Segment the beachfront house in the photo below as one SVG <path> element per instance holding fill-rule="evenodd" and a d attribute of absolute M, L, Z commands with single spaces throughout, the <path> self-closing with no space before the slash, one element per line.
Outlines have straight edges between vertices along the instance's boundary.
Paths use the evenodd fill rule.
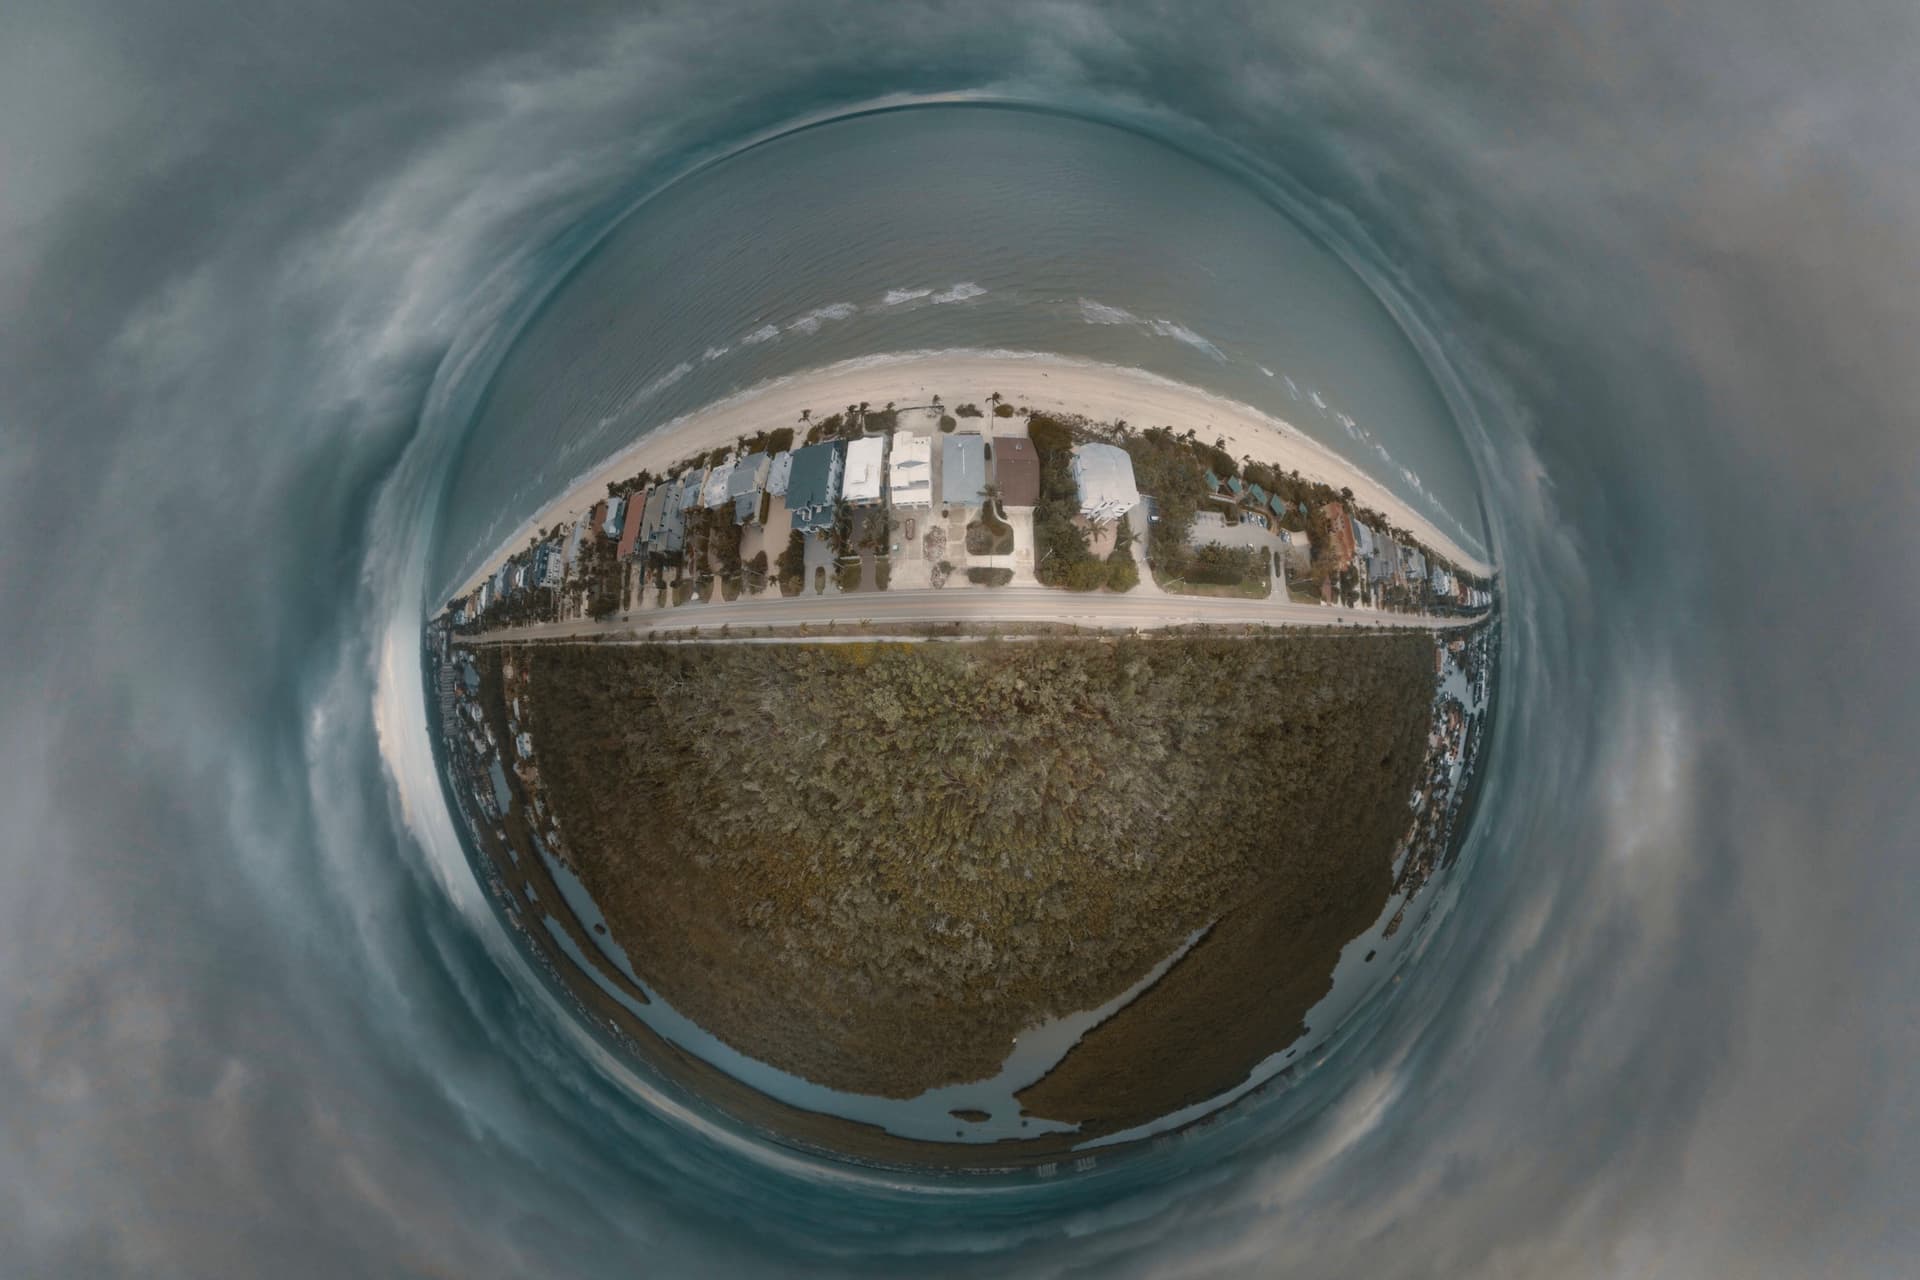
<path fill-rule="evenodd" d="M 609 537 L 618 537 L 620 530 L 620 522 L 625 500 L 621 497 L 615 497 L 607 500 L 605 517 L 600 526 L 602 532 Z"/>
<path fill-rule="evenodd" d="M 557 540 L 543 545 L 536 551 L 534 579 L 537 585 L 544 587 L 556 587 L 560 584 L 563 574 L 563 548 Z"/>
<path fill-rule="evenodd" d="M 578 560 L 587 529 L 586 521 L 575 521 L 568 536 L 563 561 L 563 576 L 571 571 L 572 567 Z"/>
<path fill-rule="evenodd" d="M 1381 536 L 1377 541 L 1375 551 L 1368 559 L 1368 580 L 1375 583 L 1384 583 L 1392 581 L 1397 575 L 1399 563 L 1399 546 L 1390 539 Z"/>
<path fill-rule="evenodd" d="M 737 459 L 734 464 L 728 484 L 728 498 L 733 507 L 733 516 L 735 524 L 748 524 L 758 521 L 762 494 L 772 461 L 766 453 L 756 452 Z"/>
<path fill-rule="evenodd" d="M 885 465 L 886 437 L 879 435 L 857 437 L 850 441 L 847 448 L 841 495 L 844 500 L 853 505 L 870 505 L 880 502 L 883 492 Z"/>
<path fill-rule="evenodd" d="M 735 463 L 731 458 L 709 469 L 703 484 L 700 505 L 709 510 L 718 509 L 729 504 L 729 486 Z"/>
<path fill-rule="evenodd" d="M 1136 487 L 1131 459 L 1121 447 L 1103 443 L 1087 443 L 1073 447 L 1070 469 L 1080 500 L 1081 514 L 1090 521 L 1100 523 L 1117 519 L 1139 503 L 1141 497 Z"/>
<path fill-rule="evenodd" d="M 998 437 L 993 443 L 994 482 L 998 488 L 1002 506 L 1029 507 L 1037 505 L 1040 491 L 1040 471 L 1037 453 L 1028 439 L 1017 437 Z"/>
<path fill-rule="evenodd" d="M 927 435 L 900 435 L 894 437 L 890 453 L 888 486 L 890 501 L 896 507 L 920 508 L 929 506 L 931 501 L 931 440 Z"/>
<path fill-rule="evenodd" d="M 663 518 L 672 484 L 668 482 L 654 485 L 648 492 L 643 511 L 640 539 L 642 546 L 651 549 L 655 548 L 659 538 Z"/>
<path fill-rule="evenodd" d="M 964 506 L 981 506 L 985 501 L 984 490 L 986 482 L 984 438 L 976 433 L 957 433 L 944 436 L 942 440 L 942 499 L 945 503 Z"/>
<path fill-rule="evenodd" d="M 1355 555 L 1362 560 L 1370 560 L 1375 557 L 1378 547 L 1378 538 L 1374 531 L 1368 526 L 1355 519 L 1349 518 Z"/>
<path fill-rule="evenodd" d="M 783 497 L 787 494 L 793 462 L 793 451 L 785 450 L 773 456 L 768 472 L 765 487 L 767 494 L 776 497 Z"/>
<path fill-rule="evenodd" d="M 805 533 L 828 527 L 833 523 L 836 503 L 839 498 L 844 465 L 845 444 L 837 440 L 807 446 L 794 451 L 785 501 L 792 516 L 792 529 Z"/>
<path fill-rule="evenodd" d="M 1342 572 L 1352 564 L 1357 550 L 1353 533 L 1353 523 L 1348 517 L 1343 505 L 1338 502 L 1331 502 L 1321 509 L 1327 520 L 1329 537 L 1336 560 L 1336 568 Z"/>
<path fill-rule="evenodd" d="M 639 540 L 644 521 L 645 507 L 640 495 L 634 494 L 626 501 L 621 533 L 617 549 L 617 558 L 623 561 L 633 558 L 639 549 Z"/>

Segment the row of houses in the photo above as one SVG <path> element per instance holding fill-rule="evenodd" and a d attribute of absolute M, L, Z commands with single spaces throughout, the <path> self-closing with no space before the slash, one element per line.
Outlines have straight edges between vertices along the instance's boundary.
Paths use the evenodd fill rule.
<path fill-rule="evenodd" d="M 1234 474 L 1223 479 L 1210 469 L 1205 472 L 1204 479 L 1210 497 L 1223 503 L 1240 505 L 1262 513 L 1270 512 L 1277 519 L 1285 519 L 1295 515 L 1305 517 L 1310 512 L 1305 502 L 1290 502 L 1256 482 L 1248 482 Z"/>
<path fill-rule="evenodd" d="M 1450 599 L 1467 607 L 1482 608 L 1491 604 L 1491 593 L 1466 583 L 1439 562 L 1430 562 L 1419 546 L 1401 542 L 1359 520 L 1337 501 L 1323 508 L 1328 520 L 1329 532 L 1340 570 L 1358 566 L 1366 582 L 1375 586 L 1398 585 L 1417 587 L 1424 584 L 1436 599 Z"/>
<path fill-rule="evenodd" d="M 559 587 L 580 559 L 585 539 L 603 535 L 616 541 L 616 557 L 627 561 L 655 552 L 674 555 L 685 546 L 688 512 L 728 510 L 735 524 L 758 523 L 770 498 L 784 499 L 793 530 L 806 534 L 831 527 L 841 501 L 859 508 L 889 500 L 896 509 L 927 509 L 935 502 L 931 436 L 899 433 L 820 442 L 776 453 L 752 452 L 691 469 L 634 492 L 601 500 L 570 531 L 501 566 L 458 610 L 456 622 L 475 621 L 492 603 L 533 587 Z M 1033 507 L 1040 499 L 1040 465 L 1031 441 L 1022 437 L 987 438 L 975 432 L 942 435 L 939 501 L 950 506 L 983 506 L 991 488 L 1005 507 Z M 1088 442 L 1074 448 L 1070 466 L 1084 516 L 1097 522 L 1116 519 L 1141 502 L 1128 453 L 1115 445 Z"/>

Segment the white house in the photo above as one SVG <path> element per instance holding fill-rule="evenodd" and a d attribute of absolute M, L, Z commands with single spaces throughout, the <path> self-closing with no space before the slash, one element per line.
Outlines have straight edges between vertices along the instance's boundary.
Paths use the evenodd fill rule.
<path fill-rule="evenodd" d="M 886 439 L 883 435 L 857 437 L 848 444 L 840 496 L 852 505 L 870 505 L 880 501 L 883 488 Z"/>
<path fill-rule="evenodd" d="M 728 489 L 734 467 L 734 460 L 730 459 L 711 468 L 707 474 L 699 505 L 710 510 L 726 505 L 729 501 Z"/>
<path fill-rule="evenodd" d="M 1140 503 L 1130 456 L 1118 446 L 1101 443 L 1090 443 L 1074 446 L 1070 471 L 1080 497 L 1081 514 L 1091 521 L 1102 522 L 1117 519 Z"/>
<path fill-rule="evenodd" d="M 895 435 L 889 461 L 888 488 L 892 504 L 897 507 L 928 507 L 931 502 L 931 438 L 923 435 Z"/>
<path fill-rule="evenodd" d="M 777 497 L 784 497 L 787 492 L 793 465 L 793 452 L 789 449 L 774 456 L 765 485 L 767 494 Z"/>

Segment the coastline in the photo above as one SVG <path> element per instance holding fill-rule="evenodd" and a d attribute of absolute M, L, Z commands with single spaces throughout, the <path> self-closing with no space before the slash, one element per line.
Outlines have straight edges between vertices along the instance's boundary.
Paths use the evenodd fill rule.
<path fill-rule="evenodd" d="M 936 393 L 949 405 L 983 401 L 995 391 L 1017 406 L 1105 422 L 1124 420 L 1136 428 L 1165 424 L 1180 432 L 1192 427 L 1201 440 L 1223 439 L 1225 449 L 1337 487 L 1350 487 L 1358 504 L 1377 510 L 1429 548 L 1475 576 L 1491 577 L 1493 567 L 1464 549 L 1434 523 L 1357 464 L 1288 423 L 1251 406 L 1146 371 L 1046 353 L 961 349 L 859 357 L 758 384 L 663 423 L 571 482 L 560 498 L 520 525 L 448 594 L 458 596 L 471 591 L 542 528 L 583 518 L 606 492 L 606 486 L 645 470 L 661 471 L 694 454 L 771 427 L 798 426 L 802 409 L 824 416 L 854 402 L 923 404 Z M 979 429 L 992 433 L 994 418 L 980 419 Z"/>

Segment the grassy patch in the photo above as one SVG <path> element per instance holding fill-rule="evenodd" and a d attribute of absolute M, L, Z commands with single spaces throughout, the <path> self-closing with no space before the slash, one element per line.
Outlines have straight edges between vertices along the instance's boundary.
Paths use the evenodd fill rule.
<path fill-rule="evenodd" d="M 978 518 L 966 526 L 966 549 L 969 555 L 1010 555 L 1014 548 L 1014 534 L 1011 526 L 992 512 L 991 508 L 983 507 Z"/>

